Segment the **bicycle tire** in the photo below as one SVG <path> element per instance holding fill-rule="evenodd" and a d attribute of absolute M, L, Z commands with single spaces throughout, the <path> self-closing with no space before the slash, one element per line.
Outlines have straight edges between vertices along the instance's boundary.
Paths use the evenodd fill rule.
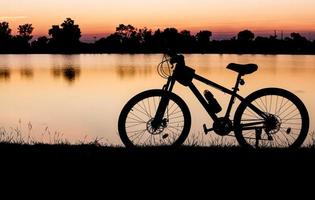
<path fill-rule="evenodd" d="M 188 107 L 184 101 L 180 97 L 173 93 L 162 90 L 149 90 L 141 93 L 135 96 L 129 100 L 122 110 L 119 117 L 118 124 L 118 129 L 119 135 L 123 143 L 127 147 L 139 147 L 143 146 L 147 147 L 154 146 L 172 146 L 174 147 L 182 145 L 186 139 L 189 133 L 191 126 L 191 115 Z M 158 99 L 164 97 L 169 98 L 170 102 L 168 106 L 168 112 L 174 111 L 170 109 L 178 109 L 175 114 L 180 113 L 175 119 L 169 119 L 168 126 L 164 128 L 161 128 L 161 132 L 155 135 L 154 133 L 150 133 L 150 122 L 155 114 L 158 103 Z M 139 134 L 145 135 L 149 138 L 147 142 L 140 142 L 139 136 L 137 136 L 139 141 L 135 141 L 136 139 L 131 138 L 131 131 L 126 129 L 129 129 L 133 126 L 141 128 Z M 166 134 L 174 136 L 172 141 L 168 135 L 168 142 L 166 142 Z M 177 135 L 173 132 L 177 130 L 177 129 L 181 132 Z M 139 116 L 137 116 L 132 112 L 137 111 L 139 112 Z M 180 117 L 184 118 L 183 119 L 183 124 L 179 122 Z M 129 124 L 132 123 L 132 125 L 126 125 L 128 124 L 127 120 L 131 120 Z M 138 120 L 139 124 L 137 125 Z M 178 124 L 174 123 L 178 122 Z M 172 124 L 173 128 L 170 124 Z M 143 109 L 146 108 L 147 110 Z M 170 117 L 171 115 L 167 116 Z"/>
<path fill-rule="evenodd" d="M 240 145 L 244 147 L 254 148 L 258 147 L 256 143 L 253 146 L 252 139 L 253 138 L 247 137 L 249 134 L 245 135 L 245 131 L 242 131 L 241 126 L 242 121 L 248 120 L 250 116 L 256 117 L 253 113 L 255 111 L 248 111 L 247 115 L 245 110 L 251 109 L 246 105 L 249 105 L 245 102 L 251 103 L 256 106 L 257 106 L 266 113 L 273 114 L 281 123 L 279 130 L 276 134 L 272 134 L 271 137 L 274 136 L 273 140 L 284 138 L 284 143 L 280 144 L 278 140 L 276 144 L 276 142 L 268 139 L 268 140 L 263 141 L 267 144 L 263 147 L 290 148 L 299 148 L 304 142 L 307 136 L 309 129 L 309 117 L 308 112 L 304 104 L 297 96 L 290 92 L 286 90 L 277 88 L 266 88 L 257 91 L 249 95 L 239 106 L 236 112 L 235 111 L 234 124 L 235 130 L 234 130 L 236 138 Z M 290 132 L 294 132 L 296 131 L 295 135 Z M 297 123 L 300 119 L 301 123 Z M 268 103 L 268 97 L 269 101 L 270 105 Z M 272 113 L 273 109 L 275 113 Z M 264 105 L 265 99 L 266 101 Z M 257 141 L 257 137 L 255 140 Z"/>

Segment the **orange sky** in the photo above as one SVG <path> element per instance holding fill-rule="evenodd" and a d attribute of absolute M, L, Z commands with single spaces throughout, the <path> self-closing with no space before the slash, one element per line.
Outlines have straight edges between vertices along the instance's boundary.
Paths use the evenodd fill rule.
<path fill-rule="evenodd" d="M 32 23 L 35 28 L 34 35 L 47 35 L 48 30 L 52 24 L 61 24 L 66 17 L 70 17 L 76 21 L 79 25 L 83 34 L 106 34 L 114 31 L 116 26 L 121 23 L 127 24 L 131 24 L 139 28 L 146 27 L 154 29 L 158 28 L 173 27 L 195 31 L 202 29 L 207 29 L 219 34 L 225 34 L 231 32 L 237 32 L 244 29 L 250 29 L 256 32 L 261 33 L 267 32 L 270 33 L 274 30 L 309 32 L 315 32 L 315 0 L 230 0 L 228 1 L 200 0 L 113 0 L 10 0 L 0 1 L 0 21 L 9 21 L 11 27 L 15 32 L 17 25 L 25 23 Z"/>

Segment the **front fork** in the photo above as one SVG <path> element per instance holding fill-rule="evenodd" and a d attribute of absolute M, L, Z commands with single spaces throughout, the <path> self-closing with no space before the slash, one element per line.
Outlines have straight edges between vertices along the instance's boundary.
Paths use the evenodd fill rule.
<path fill-rule="evenodd" d="M 152 126 L 154 129 L 158 129 L 161 125 L 161 124 L 164 126 L 163 124 L 165 123 L 163 118 L 167 109 L 169 102 L 168 92 L 172 92 L 173 89 L 176 81 L 171 75 L 168 79 L 167 83 L 164 85 L 162 90 L 166 92 L 163 95 L 162 93 L 161 99 L 158 106 L 156 113 L 152 122 Z"/>

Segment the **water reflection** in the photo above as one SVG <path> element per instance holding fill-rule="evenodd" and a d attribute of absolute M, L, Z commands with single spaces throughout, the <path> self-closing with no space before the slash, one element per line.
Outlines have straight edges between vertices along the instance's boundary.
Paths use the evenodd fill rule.
<path fill-rule="evenodd" d="M 148 77 L 152 76 L 153 72 L 153 68 L 151 67 L 138 67 L 134 66 L 130 65 L 132 66 L 118 66 L 116 70 L 117 75 L 121 78 L 119 79 L 131 78 L 135 78 L 139 76 L 142 77 Z"/>
<path fill-rule="evenodd" d="M 123 79 L 127 77 L 134 77 L 136 74 L 136 69 L 135 67 L 125 66 L 118 66 L 117 69 L 117 73 L 120 78 Z"/>
<path fill-rule="evenodd" d="M 0 68 L 0 79 L 3 80 L 8 81 L 10 79 L 11 75 L 11 73 L 9 69 L 7 68 Z"/>
<path fill-rule="evenodd" d="M 34 77 L 34 70 L 31 68 L 23 68 L 20 70 L 20 74 L 22 78 L 31 79 Z"/>
<path fill-rule="evenodd" d="M 52 68 L 52 73 L 53 77 L 58 78 L 62 76 L 66 82 L 73 84 L 72 83 L 80 76 L 81 72 L 81 69 L 77 67 L 67 66 L 68 67 L 60 68 L 58 67 Z"/>

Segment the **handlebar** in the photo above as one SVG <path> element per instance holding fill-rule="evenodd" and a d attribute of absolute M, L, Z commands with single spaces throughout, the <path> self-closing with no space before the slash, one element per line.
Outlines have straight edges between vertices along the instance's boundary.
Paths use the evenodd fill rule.
<path fill-rule="evenodd" d="M 185 59 L 183 55 L 179 54 L 178 55 L 175 51 L 169 50 L 167 50 L 165 54 L 169 56 L 170 58 L 170 62 L 172 65 L 175 64 L 185 66 Z"/>

